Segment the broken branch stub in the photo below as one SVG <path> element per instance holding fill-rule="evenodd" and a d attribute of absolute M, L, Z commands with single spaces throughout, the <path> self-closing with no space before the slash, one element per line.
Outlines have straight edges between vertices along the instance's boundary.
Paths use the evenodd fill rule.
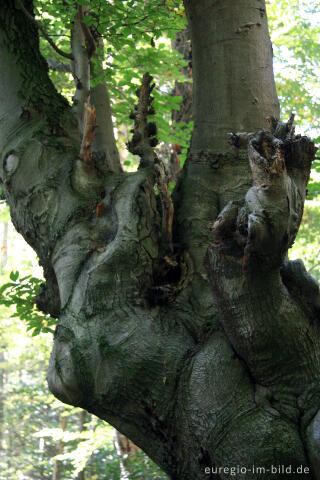
<path fill-rule="evenodd" d="M 134 120 L 134 128 L 132 132 L 133 134 L 132 140 L 128 144 L 128 150 L 134 155 L 138 155 L 141 159 L 140 166 L 142 167 L 153 166 L 156 156 L 153 149 L 158 143 L 156 136 L 157 130 L 155 123 L 151 122 L 148 122 L 147 117 L 154 114 L 154 110 L 152 106 L 153 97 L 150 95 L 155 85 L 151 83 L 152 81 L 152 77 L 149 73 L 145 73 L 143 77 L 141 86 L 137 91 L 138 103 L 135 107 L 135 111 L 131 116 Z"/>
<path fill-rule="evenodd" d="M 266 270 L 276 267 L 280 267 L 284 260 L 288 250 L 294 242 L 301 221 L 306 193 L 306 186 L 309 179 L 311 166 L 316 150 L 313 141 L 307 137 L 294 136 L 293 115 L 286 124 L 270 118 L 271 132 L 262 130 L 248 137 L 248 156 L 253 178 L 253 185 L 249 190 L 242 205 L 231 202 L 220 213 L 212 228 L 217 245 L 226 240 L 233 240 L 237 246 L 243 248 L 243 266 L 246 272 L 259 269 Z"/>
<path fill-rule="evenodd" d="M 152 106 L 153 98 L 151 94 L 154 87 L 153 80 L 149 73 L 145 73 L 143 77 L 141 86 L 137 91 L 138 103 L 135 107 L 135 112 L 131 116 L 134 120 L 133 138 L 128 145 L 128 149 L 132 154 L 141 156 L 140 167 L 154 167 L 155 180 L 159 193 L 162 210 L 162 248 L 165 255 L 173 253 L 172 232 L 172 227 L 174 211 L 173 203 L 168 189 L 169 178 L 164 164 L 158 157 L 154 151 L 158 141 L 156 137 L 157 129 L 155 122 L 148 122 L 148 116 L 153 115 L 155 112 Z"/>

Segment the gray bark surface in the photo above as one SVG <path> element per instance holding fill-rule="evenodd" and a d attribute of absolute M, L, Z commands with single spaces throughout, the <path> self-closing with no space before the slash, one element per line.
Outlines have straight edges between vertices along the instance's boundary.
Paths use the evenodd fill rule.
<path fill-rule="evenodd" d="M 295 136 L 290 122 L 281 125 L 272 72 L 272 57 L 264 1 L 184 0 L 192 34 L 193 56 L 195 129 L 190 152 L 174 193 L 173 251 L 166 260 L 162 217 L 153 188 L 157 177 L 147 136 L 134 139 L 147 157 L 137 172 L 129 174 L 111 166 L 104 146 L 97 145 L 88 164 L 79 157 L 81 142 L 76 114 L 56 92 L 47 75 L 47 65 L 39 53 L 36 27 L 26 23 L 23 12 L 12 1 L 6 0 L 0 6 L 0 45 L 1 49 L 0 114 L 1 183 L 15 226 L 38 254 L 47 282 L 37 304 L 59 318 L 48 374 L 49 389 L 64 402 L 81 407 L 112 424 L 155 460 L 174 479 L 230 478 L 227 473 L 205 474 L 205 467 L 243 467 L 281 465 L 311 469 L 303 478 L 319 479 L 319 287 L 300 264 L 285 259 L 299 227 L 314 148 L 310 139 Z M 256 473 L 248 471 L 233 477 L 248 480 L 258 478 Z M 286 474 L 268 472 L 263 478 L 288 478 Z M 33 2 L 26 0 L 23 5 L 31 12 Z M 290 478 L 302 478 L 296 472 Z"/>

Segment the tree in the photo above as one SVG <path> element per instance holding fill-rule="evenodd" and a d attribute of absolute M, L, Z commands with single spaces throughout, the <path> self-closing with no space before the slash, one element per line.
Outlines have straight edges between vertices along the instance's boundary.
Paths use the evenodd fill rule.
<path fill-rule="evenodd" d="M 194 87 L 194 130 L 189 153 L 171 200 L 168 194 L 164 169 L 155 152 L 155 126 L 147 117 L 153 115 L 150 75 L 144 75 L 134 116 L 135 126 L 129 149 L 141 158 L 140 167 L 134 174 L 122 171 L 114 141 L 107 89 L 97 79 L 90 90 L 90 64 L 94 65 L 93 75 L 96 79 L 102 62 L 102 46 L 99 33 L 88 20 L 88 9 L 97 15 L 98 2 L 61 2 L 70 7 L 72 49 L 63 55 L 71 60 L 77 87 L 72 108 L 52 85 L 38 45 L 38 23 L 32 19 L 32 0 L 3 1 L 0 7 L 2 68 L 0 79 L 1 183 L 16 228 L 37 252 L 47 280 L 37 300 L 42 310 L 59 318 L 48 374 L 49 389 L 63 402 L 83 408 L 109 422 L 138 445 L 174 479 L 224 478 L 255 479 L 261 472 L 267 478 L 283 478 L 291 468 L 291 478 L 319 478 L 319 287 L 299 261 L 291 262 L 286 257 L 299 228 L 308 178 L 316 147 L 309 138 L 294 135 L 293 118 L 281 123 L 272 70 L 272 54 L 264 1 L 184 0 L 191 31 Z M 134 10 L 137 3 L 129 0 L 126 5 Z"/>

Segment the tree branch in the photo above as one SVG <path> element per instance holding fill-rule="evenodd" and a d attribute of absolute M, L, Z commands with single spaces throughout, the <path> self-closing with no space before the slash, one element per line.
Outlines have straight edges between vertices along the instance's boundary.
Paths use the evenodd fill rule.
<path fill-rule="evenodd" d="M 55 71 L 68 73 L 72 73 L 71 68 L 69 64 L 61 63 L 56 62 L 53 58 L 48 58 L 47 61 L 47 63 L 50 69 Z"/>
<path fill-rule="evenodd" d="M 94 54 L 96 50 L 96 43 L 94 38 L 87 24 L 85 23 L 84 19 L 86 14 L 88 10 L 88 8 L 80 5 L 78 5 L 78 9 L 81 27 L 85 38 L 86 46 L 88 54 L 88 58 L 91 59 Z"/>
<path fill-rule="evenodd" d="M 90 103 L 90 63 L 88 53 L 86 46 L 86 40 L 82 26 L 81 16 L 78 9 L 73 27 L 71 39 L 72 51 L 74 60 L 73 65 L 73 75 L 76 81 L 76 89 L 73 100 L 73 110 L 76 115 L 78 123 L 78 127 L 81 135 L 83 135 L 84 127 L 85 103 Z"/>
<path fill-rule="evenodd" d="M 22 0 L 18 0 L 18 4 L 21 9 L 25 15 L 28 19 L 30 21 L 37 26 L 37 27 L 41 32 L 43 36 L 48 42 L 55 51 L 60 55 L 70 60 L 73 60 L 73 55 L 65 52 L 60 49 L 51 39 L 39 22 L 29 13 L 25 7 L 22 2 Z"/>
<path fill-rule="evenodd" d="M 121 167 L 119 155 L 114 135 L 113 127 L 112 114 L 108 89 L 106 83 L 103 81 L 91 88 L 90 96 L 91 102 L 95 107 L 96 111 L 98 127 L 95 136 L 93 151 L 100 155 L 103 152 L 104 157 L 99 164 L 99 169 L 108 172 L 117 172 L 121 171 Z M 92 61 L 91 68 L 91 76 L 93 80 L 98 77 L 103 73 L 103 57 L 104 47 L 102 39 L 98 39 L 98 43 L 99 49 L 95 51 Z"/>

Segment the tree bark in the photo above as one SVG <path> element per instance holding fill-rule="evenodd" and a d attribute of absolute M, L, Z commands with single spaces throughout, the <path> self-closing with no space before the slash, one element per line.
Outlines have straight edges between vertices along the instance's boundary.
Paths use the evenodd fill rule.
<path fill-rule="evenodd" d="M 132 142 L 143 158 L 138 172 L 130 174 L 106 169 L 107 159 L 93 151 L 88 165 L 79 156 L 82 139 L 78 131 L 76 114 L 55 91 L 47 76 L 46 65 L 39 53 L 35 26 L 26 26 L 23 12 L 8 0 L 0 5 L 2 74 L 0 78 L 0 112 L 1 182 L 15 225 L 38 254 L 47 279 L 46 293 L 42 297 L 42 308 L 59 317 L 48 374 L 49 389 L 62 401 L 81 407 L 108 421 L 154 459 L 173 479 L 229 478 L 224 468 L 247 468 L 246 473 L 235 471 L 234 479 L 257 479 L 253 465 L 266 469 L 264 479 L 275 478 L 271 465 L 282 465 L 293 468 L 291 478 L 301 478 L 296 467 L 310 469 L 303 478 L 319 478 L 319 288 L 298 263 L 286 261 L 286 253 L 299 228 L 314 145 L 308 138 L 294 136 L 291 119 L 286 125 L 280 122 L 272 69 L 272 57 L 264 1 L 184 0 L 192 32 L 195 128 L 191 148 L 174 194 L 173 251 L 165 255 L 162 217 L 167 213 L 158 208 L 154 187 L 157 178 L 149 127 L 144 116 L 151 103 L 146 97 L 144 108 L 137 109 L 143 128 Z M 31 11 L 32 1 L 26 0 L 24 5 Z M 278 471 L 277 478 L 288 478 Z M 266 117 L 271 117 L 269 132 Z"/>
<path fill-rule="evenodd" d="M 276 94 L 272 63 L 272 48 L 268 30 L 265 4 L 264 0 L 242 0 L 235 3 L 230 0 L 223 2 L 215 0 L 204 0 L 200 3 L 193 0 L 185 0 L 186 10 L 191 27 L 194 87 L 194 117 L 195 123 L 192 147 L 200 149 L 205 145 L 216 152 L 224 152 L 228 149 L 227 136 L 228 132 L 241 131 L 253 132 L 259 129 L 268 127 L 266 117 L 272 115 L 279 118 L 279 103 Z"/>
<path fill-rule="evenodd" d="M 192 83 L 189 81 L 183 82 L 176 82 L 172 94 L 174 96 L 181 96 L 182 98 L 179 110 L 172 110 L 172 116 L 173 128 L 176 128 L 176 124 L 182 123 L 186 124 L 192 121 L 193 116 L 192 107 L 193 102 L 192 87 Z M 172 48 L 180 53 L 187 65 L 181 68 L 181 71 L 186 79 L 191 80 L 192 78 L 192 54 L 190 34 L 189 29 L 187 28 L 184 30 L 177 33 L 175 38 L 172 42 Z M 168 163 L 171 181 L 176 182 L 181 169 L 180 161 L 181 147 L 179 144 L 171 144 L 170 149 L 170 155 Z"/>

